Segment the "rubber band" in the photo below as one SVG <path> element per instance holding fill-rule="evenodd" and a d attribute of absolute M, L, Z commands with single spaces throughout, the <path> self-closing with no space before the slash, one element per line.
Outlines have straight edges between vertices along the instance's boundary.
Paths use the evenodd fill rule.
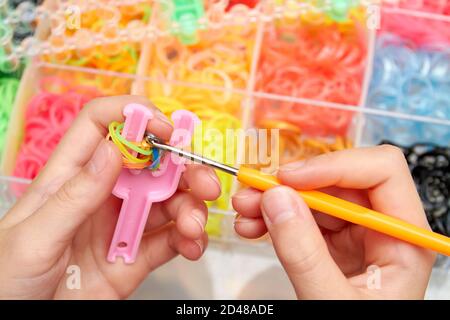
<path fill-rule="evenodd" d="M 175 41 L 175 39 L 171 39 L 171 41 L 163 41 L 156 46 L 156 53 L 157 57 L 162 64 L 168 66 L 181 60 L 183 60 L 186 53 L 186 47 L 181 45 L 179 42 Z"/>
<path fill-rule="evenodd" d="M 223 85 L 217 84 L 216 86 L 224 88 L 222 96 L 218 96 L 212 92 L 210 92 L 211 98 L 216 102 L 220 104 L 227 104 L 231 100 L 232 96 L 233 84 L 231 78 L 224 72 L 220 70 L 216 69 L 210 67 L 203 70 L 202 75 L 202 82 L 209 84 L 216 84 L 211 76 L 216 75 L 223 81 Z"/>
<path fill-rule="evenodd" d="M 137 143 L 132 143 L 127 141 L 121 134 L 123 128 L 123 124 L 118 124 L 116 123 L 115 135 L 116 135 L 119 142 L 136 152 L 146 156 L 149 156 L 153 154 L 152 150 L 148 149 L 144 149 L 138 146 Z"/>

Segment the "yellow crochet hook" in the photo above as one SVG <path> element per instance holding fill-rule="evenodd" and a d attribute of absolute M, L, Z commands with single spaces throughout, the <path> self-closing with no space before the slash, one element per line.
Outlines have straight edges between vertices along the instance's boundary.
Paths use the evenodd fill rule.
<path fill-rule="evenodd" d="M 450 256 L 450 238 L 423 228 L 418 227 L 414 225 L 399 219 L 364 207 L 348 201 L 317 191 L 297 191 L 310 208 L 324 213 L 379 232 L 424 248 L 430 249 L 439 253 Z M 257 170 L 245 167 L 235 168 L 162 143 L 153 135 L 148 134 L 146 137 L 147 142 L 159 149 L 171 152 L 180 156 L 215 168 L 237 177 L 238 180 L 244 184 L 262 191 L 281 185 L 278 179 L 274 176 L 265 174 Z"/>

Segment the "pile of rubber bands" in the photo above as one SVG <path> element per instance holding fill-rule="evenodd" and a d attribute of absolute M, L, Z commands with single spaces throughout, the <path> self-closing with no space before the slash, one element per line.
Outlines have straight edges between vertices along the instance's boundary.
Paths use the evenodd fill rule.
<path fill-rule="evenodd" d="M 353 144 L 348 138 L 339 136 L 333 138 L 329 137 L 325 138 L 317 137 L 310 137 L 303 135 L 301 131 L 298 127 L 287 122 L 276 120 L 267 120 L 259 123 L 259 128 L 268 130 L 275 129 L 279 129 L 279 135 L 278 150 L 272 150 L 271 147 L 267 145 L 267 150 L 271 150 L 270 156 L 272 160 L 277 161 L 278 165 L 282 165 L 301 160 L 306 159 L 322 154 L 345 149 L 352 148 Z M 261 164 L 254 166 L 261 169 L 272 165 L 272 163 L 261 165 Z M 271 141 L 270 130 L 269 132 L 268 141 Z M 272 159 L 275 155 L 278 158 Z"/>
<path fill-rule="evenodd" d="M 403 0 L 398 0 L 393 2 L 391 1 L 385 1 L 384 5 L 387 7 L 398 7 L 411 10 L 427 12 L 438 14 L 446 15 L 450 15 L 450 0 L 423 0 L 419 1 Z"/>
<path fill-rule="evenodd" d="M 56 53 L 45 55 L 42 58 L 46 61 L 74 66 L 106 70 L 123 73 L 134 74 L 136 71 L 140 46 L 136 43 L 120 41 L 121 36 L 124 32 L 129 35 L 133 34 L 134 30 L 142 29 L 148 22 L 151 11 L 151 5 L 143 2 L 132 5 L 114 6 L 104 6 L 100 5 L 93 10 L 88 10 L 81 13 L 80 21 L 81 26 L 75 30 L 67 29 L 67 24 L 64 17 L 55 20 L 57 25 L 53 27 L 53 31 L 48 40 L 53 49 L 57 48 Z M 95 35 L 101 34 L 105 41 L 101 45 L 97 45 L 95 41 Z"/>
<path fill-rule="evenodd" d="M 444 49 L 450 45 L 450 29 L 448 21 L 437 19 L 432 19 L 393 13 L 384 12 L 381 21 L 381 32 L 390 32 L 396 34 L 403 39 L 411 41 L 420 46 L 442 46 Z M 450 14 L 450 1 L 446 0 L 440 1 L 429 0 L 431 1 L 424 1 L 429 4 L 434 2 L 437 4 L 446 5 L 446 11 L 437 8 L 433 9 L 426 5 L 416 10 L 421 11 L 429 11 L 442 14 Z M 412 3 L 422 2 L 420 1 L 410 1 Z"/>
<path fill-rule="evenodd" d="M 143 170 L 141 169 L 156 170 L 159 168 L 161 158 L 161 154 L 160 150 L 156 148 L 152 148 L 150 144 L 145 141 L 137 142 L 131 142 L 127 140 L 122 136 L 122 131 L 125 123 L 112 122 L 109 126 L 109 133 L 107 139 L 111 139 L 119 149 L 123 157 L 123 165 L 125 168 Z"/>
<path fill-rule="evenodd" d="M 262 92 L 275 94 L 288 97 L 311 99 L 356 106 L 360 99 L 366 54 L 366 45 L 361 32 L 363 28 L 356 23 L 342 25 L 337 23 L 327 24 L 320 24 L 304 23 L 300 20 L 293 22 L 270 26 L 266 32 L 261 52 L 260 63 L 257 79 L 257 90 Z M 288 122 L 299 127 L 303 133 L 318 136 L 338 135 L 345 136 L 352 120 L 353 113 L 345 110 L 319 107 L 307 104 L 290 102 L 291 99 L 262 98 L 257 101 L 254 115 L 256 123 L 268 120 L 279 120 Z"/>
<path fill-rule="evenodd" d="M 425 46 L 419 46 L 412 42 L 399 37 L 393 34 L 383 33 L 377 41 L 374 71 L 368 97 L 368 106 L 377 109 L 415 115 L 444 120 L 450 120 L 450 50 Z M 367 120 L 367 129 L 369 142 L 376 143 L 387 137 L 399 144 L 409 145 L 418 141 L 434 142 L 440 144 L 450 140 L 450 127 L 424 122 L 418 122 L 390 117 L 370 116 Z"/>
<path fill-rule="evenodd" d="M 0 78 L 0 131 L 0 153 L 1 155 L 4 148 L 7 130 L 14 101 L 19 85 L 19 80 L 12 78 Z"/>
<path fill-rule="evenodd" d="M 434 231 L 450 236 L 450 147 L 442 147 L 432 144 L 417 143 L 406 147 L 404 146 L 399 146 L 403 151 L 406 158 L 424 207 L 429 223 Z M 388 141 L 384 141 L 381 143 L 387 143 L 394 144 Z"/>
<path fill-rule="evenodd" d="M 236 89 L 245 89 L 249 78 L 255 31 L 253 27 L 242 26 L 226 28 L 200 34 L 200 41 L 196 44 L 188 47 L 184 46 L 175 38 L 163 38 L 152 49 L 152 59 L 148 73 L 151 79 L 146 86 L 147 94 L 151 101 L 167 115 L 178 109 L 186 109 L 195 113 L 202 122 L 202 131 L 196 130 L 194 134 L 193 147 L 200 145 L 204 156 L 223 162 L 229 165 L 235 165 L 237 151 L 235 145 L 226 147 L 223 143 L 223 149 L 219 151 L 214 147 L 222 142 L 214 141 L 214 136 L 226 137 L 226 129 L 241 129 L 240 115 L 243 96 L 232 92 Z M 222 187 L 222 197 L 210 204 L 219 209 L 225 210 L 229 209 L 229 200 L 233 180 L 229 175 L 218 172 Z M 220 134 L 208 134 L 208 130 L 214 130 Z M 234 155 L 230 158 L 223 158 L 226 153 Z"/>
<path fill-rule="evenodd" d="M 82 88 L 72 87 L 69 92 L 59 93 L 41 92 L 33 96 L 27 107 L 25 115 L 25 136 L 16 161 L 16 166 L 14 172 L 14 176 L 30 179 L 35 178 L 39 172 L 46 163 L 59 142 L 85 103 L 97 96 L 95 88 L 88 90 Z"/>
<path fill-rule="evenodd" d="M 225 28 L 211 32 L 201 32 L 201 40 L 195 45 L 187 47 L 182 45 L 177 39 L 172 37 L 160 39 L 153 47 L 152 61 L 149 67 L 148 74 L 153 81 L 148 82 L 147 92 L 149 96 L 170 96 L 178 99 L 182 95 L 200 101 L 201 97 L 205 97 L 210 108 L 234 114 L 239 113 L 241 96 L 233 93 L 233 89 L 246 89 L 250 70 L 254 38 L 254 27 L 235 27 Z M 195 87 L 195 83 L 206 87 Z M 194 86 L 185 86 L 186 83 L 194 84 Z M 205 90 L 207 86 L 209 90 Z"/>

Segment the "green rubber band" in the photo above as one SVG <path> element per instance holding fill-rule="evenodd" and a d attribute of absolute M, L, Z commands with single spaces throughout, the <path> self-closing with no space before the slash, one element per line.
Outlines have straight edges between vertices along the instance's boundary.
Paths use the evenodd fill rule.
<path fill-rule="evenodd" d="M 138 58 L 136 50 L 132 47 L 128 47 L 126 50 L 129 52 L 133 60 L 136 61 L 138 60 Z"/>
<path fill-rule="evenodd" d="M 69 65 L 77 66 L 81 66 L 86 65 L 89 61 L 89 59 L 83 57 L 83 58 L 76 59 L 72 59 L 69 61 Z"/>
<path fill-rule="evenodd" d="M 148 23 L 150 19 L 152 11 L 152 9 L 150 5 L 145 5 L 144 8 L 144 14 L 142 19 L 144 23 Z"/>
<path fill-rule="evenodd" d="M 119 141 L 124 145 L 130 149 L 138 153 L 146 156 L 150 156 L 153 155 L 153 151 L 152 149 L 148 150 L 143 149 L 136 145 L 135 145 L 124 138 L 121 134 L 121 132 L 124 126 L 124 124 L 122 123 L 116 127 L 116 136 Z"/>
<path fill-rule="evenodd" d="M 17 91 L 19 87 L 19 81 L 14 78 L 0 78 L 0 132 L 0 154 L 2 153 L 5 143 L 6 137 L 10 116 L 15 99 Z"/>

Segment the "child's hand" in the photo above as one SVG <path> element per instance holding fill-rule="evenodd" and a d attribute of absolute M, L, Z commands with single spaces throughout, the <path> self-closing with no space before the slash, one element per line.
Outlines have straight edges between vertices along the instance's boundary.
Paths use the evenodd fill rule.
<path fill-rule="evenodd" d="M 349 298 L 414 299 L 423 298 L 435 258 L 433 253 L 393 238 L 335 218 L 321 213 L 312 213 L 301 198 L 289 187 L 278 187 L 263 193 L 250 189 L 242 190 L 233 197 L 233 205 L 239 214 L 236 220 L 235 229 L 241 235 L 248 238 L 257 238 L 269 231 L 277 254 L 295 289 L 298 298 L 307 299 L 344 299 Z M 278 177 L 285 184 L 299 190 L 321 189 L 328 193 L 404 220 L 424 228 L 429 228 L 424 212 L 402 152 L 397 148 L 390 146 L 347 150 L 319 156 L 304 162 L 293 163 L 279 169 Z"/>
<path fill-rule="evenodd" d="M 125 105 L 133 102 L 148 105 L 155 111 L 156 117 L 150 121 L 147 129 L 162 139 L 168 140 L 173 129 L 166 118 L 143 97 L 124 96 L 96 99 L 86 106 L 58 147 L 46 167 L 15 206 L 0 222 L 0 298 L 123 298 L 131 294 L 150 272 L 180 254 L 191 260 L 199 259 L 207 246 L 207 236 L 204 230 L 207 218 L 207 208 L 202 200 L 213 200 L 220 195 L 220 186 L 213 169 L 198 165 L 189 165 L 181 181 L 179 191 L 167 201 L 153 205 L 136 262 L 132 265 L 125 265 L 121 258 L 114 264 L 107 263 L 106 256 L 122 202 L 110 194 L 121 170 L 122 162 L 120 153 L 112 143 L 105 140 L 108 124 L 113 121 L 123 119 L 122 111 Z M 66 270 L 71 264 L 80 267 L 81 290 L 69 290 L 66 284 L 67 277 Z"/>

